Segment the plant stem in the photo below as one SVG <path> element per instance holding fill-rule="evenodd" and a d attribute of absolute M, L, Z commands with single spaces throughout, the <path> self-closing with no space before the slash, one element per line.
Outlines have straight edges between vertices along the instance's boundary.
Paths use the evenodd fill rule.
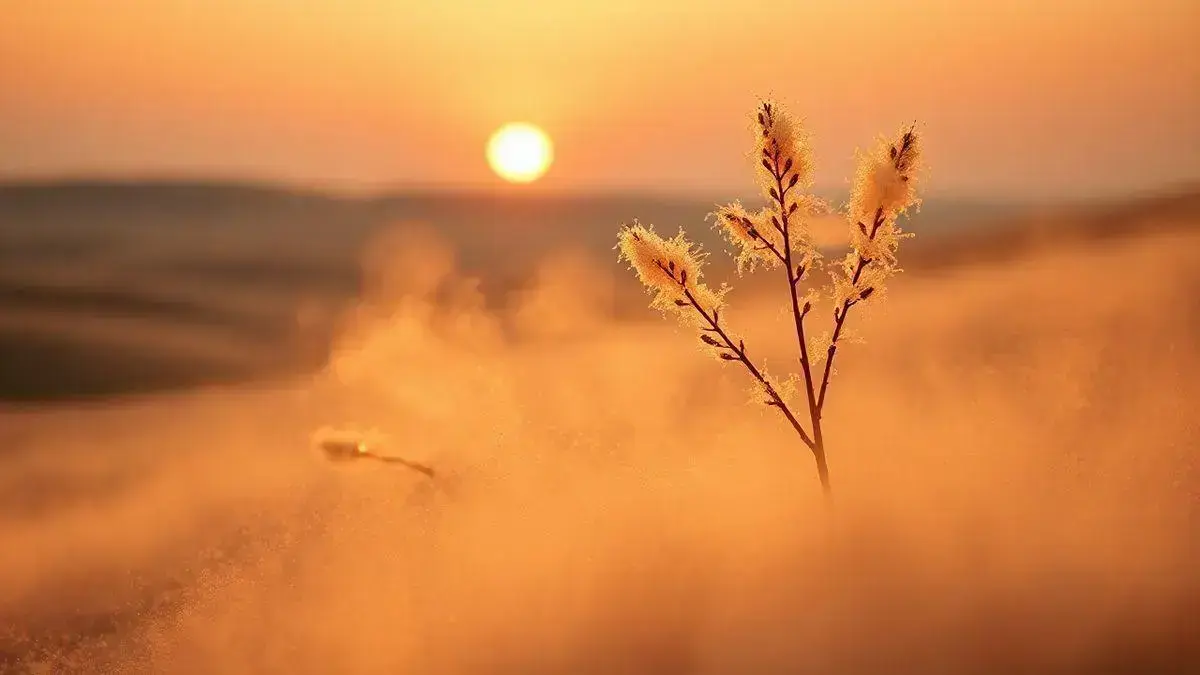
<path fill-rule="evenodd" d="M 721 327 L 716 317 L 708 313 L 696 300 L 690 291 L 684 287 L 684 293 L 690 304 L 705 320 L 710 326 L 712 331 L 720 337 L 725 348 L 735 355 L 736 359 L 742 363 L 753 377 L 762 385 L 775 407 L 779 408 L 807 446 L 815 453 L 816 447 L 813 440 L 808 434 L 782 398 L 748 357 L 744 348 L 741 344 L 733 342 L 732 338 Z"/>
<path fill-rule="evenodd" d="M 803 321 L 805 316 L 799 304 L 798 291 L 798 284 L 804 273 L 793 266 L 792 249 L 790 239 L 790 215 L 787 205 L 786 195 L 791 186 L 784 187 L 783 182 L 786 171 L 780 171 L 778 148 L 773 157 L 773 167 L 771 171 L 776 183 L 777 202 L 779 207 L 780 228 L 783 240 L 783 262 L 787 278 L 795 329 L 800 351 L 800 358 L 806 390 L 813 441 L 811 445 L 817 465 L 818 476 L 824 493 L 827 497 L 832 494 L 820 416 L 814 393 L 814 387 Z"/>
<path fill-rule="evenodd" d="M 388 455 L 372 454 L 367 455 L 383 463 L 390 463 L 399 464 L 404 467 L 425 475 L 431 479 L 435 476 L 434 470 L 429 466 L 405 459 L 400 457 Z"/>
<path fill-rule="evenodd" d="M 818 397 L 816 403 L 816 413 L 818 417 L 822 414 L 836 350 L 849 309 L 856 303 L 856 299 L 848 298 L 843 303 L 840 311 L 835 309 L 835 326 L 828 351 Z M 860 253 L 856 267 L 851 283 L 856 286 L 860 279 L 862 273 L 871 260 Z M 868 236 L 872 242 L 883 222 L 883 211 L 881 206 L 876 211 L 871 229 Z"/>

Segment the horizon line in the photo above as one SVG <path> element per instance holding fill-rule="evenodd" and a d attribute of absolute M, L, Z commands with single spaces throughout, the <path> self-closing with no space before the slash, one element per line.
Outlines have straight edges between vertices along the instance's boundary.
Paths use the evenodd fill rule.
<path fill-rule="evenodd" d="M 0 175 L 0 189 L 43 189 L 73 187 L 146 187 L 234 188 L 316 195 L 332 198 L 370 201 L 405 196 L 453 197 L 458 196 L 545 199 L 637 198 L 689 202 L 712 201 L 716 204 L 758 198 L 751 191 L 743 189 L 708 187 L 655 189 L 628 186 L 564 187 L 501 183 L 425 183 L 409 182 L 351 185 L 323 182 L 209 174 L 160 173 L 155 175 L 106 173 L 86 174 L 63 173 L 54 175 Z M 1157 186 L 1131 186 L 1128 190 L 1100 192 L 1084 195 L 1070 194 L 1055 198 L 1041 195 L 985 195 L 964 191 L 933 191 L 924 200 L 932 202 L 958 202 L 976 204 L 1037 206 L 1059 204 L 1127 201 L 1152 196 L 1200 194 L 1200 179 L 1174 181 Z M 848 196 L 849 186 L 816 185 L 813 190 L 818 193 Z M 719 193 L 725 193 L 725 197 L 713 199 Z"/>

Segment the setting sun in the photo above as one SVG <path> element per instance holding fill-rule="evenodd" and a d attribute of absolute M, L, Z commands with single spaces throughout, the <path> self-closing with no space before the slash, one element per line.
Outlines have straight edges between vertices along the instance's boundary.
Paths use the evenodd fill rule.
<path fill-rule="evenodd" d="M 545 174 L 553 159 L 552 143 L 548 135 L 536 126 L 522 123 L 511 123 L 502 127 L 493 134 L 488 143 L 486 152 L 488 161 L 495 173 L 505 180 L 516 183 L 527 183 L 536 180 Z"/>

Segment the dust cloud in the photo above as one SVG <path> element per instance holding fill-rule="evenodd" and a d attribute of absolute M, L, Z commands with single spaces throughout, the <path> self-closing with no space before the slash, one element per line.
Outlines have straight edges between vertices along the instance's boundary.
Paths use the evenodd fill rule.
<path fill-rule="evenodd" d="M 810 454 L 772 410 L 752 405 L 745 373 L 704 356 L 694 335 L 665 321 L 614 319 L 618 307 L 647 300 L 624 294 L 614 261 L 568 250 L 543 262 L 532 283 L 493 308 L 432 229 L 411 228 L 370 248 L 365 296 L 345 320 L 325 370 L 311 378 L 268 386 L 213 390 L 104 406 L 3 413 L 6 454 L 0 480 L 0 664 L 8 672 L 333 673 L 848 673 L 1177 672 L 1200 662 L 1194 621 L 1200 606 L 1200 420 L 1200 235 L 1185 228 L 1092 244 L 1055 242 L 1008 262 L 909 269 L 859 327 L 865 342 L 846 349 L 831 388 L 826 424 L 835 502 L 823 502 Z M 751 355 L 782 376 L 793 364 L 787 317 L 778 299 L 738 292 L 735 285 L 727 321 L 744 335 Z M 331 465 L 311 448 L 311 434 L 325 426 L 371 433 L 384 450 L 437 468 L 434 480 L 389 464 Z"/>

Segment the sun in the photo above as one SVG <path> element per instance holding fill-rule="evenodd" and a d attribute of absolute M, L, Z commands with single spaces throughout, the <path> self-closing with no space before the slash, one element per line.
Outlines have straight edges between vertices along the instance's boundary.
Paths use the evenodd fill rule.
<path fill-rule="evenodd" d="M 488 162 L 497 175 L 508 181 L 516 183 L 529 183 L 543 176 L 553 161 L 553 147 L 549 136 L 539 128 L 531 124 L 523 123 L 509 123 L 497 130 L 488 141 L 486 152 Z"/>

